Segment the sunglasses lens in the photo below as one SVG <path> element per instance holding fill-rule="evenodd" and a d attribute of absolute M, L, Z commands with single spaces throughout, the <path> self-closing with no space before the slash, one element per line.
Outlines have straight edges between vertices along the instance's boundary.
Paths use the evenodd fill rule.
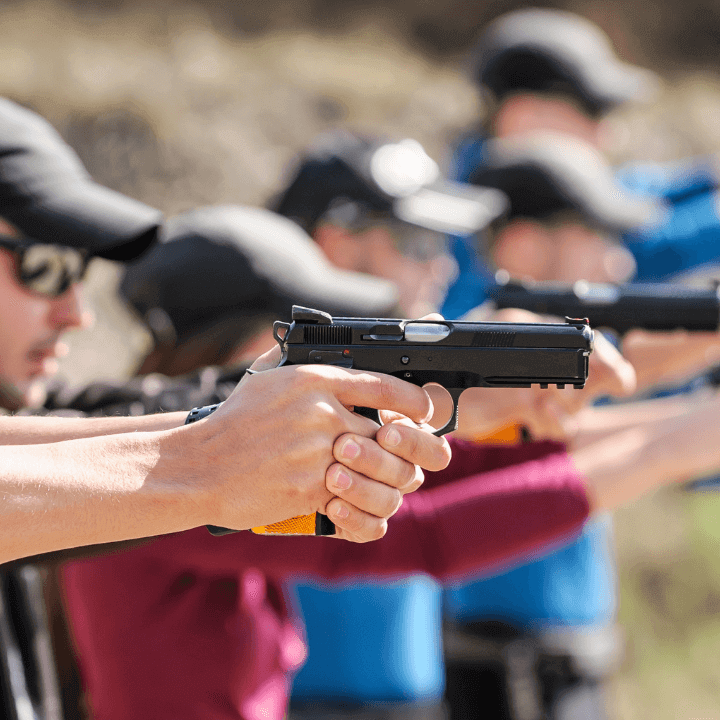
<path fill-rule="evenodd" d="M 87 257 L 81 252 L 73 249 L 50 245 L 33 244 L 23 250 L 20 256 L 20 281 L 33 291 L 51 297 L 55 297 L 65 293 L 72 284 L 81 280 L 87 265 Z"/>

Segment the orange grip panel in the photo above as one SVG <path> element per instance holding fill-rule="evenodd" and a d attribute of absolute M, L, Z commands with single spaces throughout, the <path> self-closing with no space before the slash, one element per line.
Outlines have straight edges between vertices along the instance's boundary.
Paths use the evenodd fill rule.
<path fill-rule="evenodd" d="M 299 516 L 265 526 L 261 526 L 252 528 L 252 532 L 257 534 L 280 535 L 316 535 L 316 513 L 311 515 Z"/>
<path fill-rule="evenodd" d="M 474 441 L 481 444 L 518 444 L 522 442 L 522 425 L 508 424 L 487 435 L 473 437 Z"/>

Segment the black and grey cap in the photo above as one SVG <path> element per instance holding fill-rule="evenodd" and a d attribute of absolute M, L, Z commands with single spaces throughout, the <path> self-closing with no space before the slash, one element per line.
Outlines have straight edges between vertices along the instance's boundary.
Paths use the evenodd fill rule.
<path fill-rule="evenodd" d="M 590 145 L 569 136 L 547 133 L 487 141 L 487 165 L 477 168 L 470 180 L 484 186 L 498 188 L 506 194 L 510 202 L 507 219 L 522 217 L 541 219 L 562 211 L 573 210 L 579 213 L 591 224 L 608 231 L 622 233 L 659 223 L 665 212 L 664 207 L 650 198 L 632 193 L 617 182 L 611 168 L 600 153 Z"/>
<path fill-rule="evenodd" d="M 92 255 L 123 261 L 131 260 L 145 250 L 154 240 L 161 222 L 161 213 L 155 209 L 94 182 L 73 150 L 64 141 L 53 127 L 37 114 L 6 99 L 0 98 L 0 216 L 14 225 L 28 242 L 52 243 L 88 250 Z"/>
<path fill-rule="evenodd" d="M 518 91 L 553 92 L 562 91 L 580 100 L 592 115 L 602 114 L 625 101 L 647 102 L 655 98 L 661 85 L 654 72 L 624 62 L 618 57 L 609 39 L 597 25 L 574 13 L 552 9 L 533 8 L 506 13 L 490 23 L 481 35 L 472 60 L 477 81 L 499 99 Z"/>
<path fill-rule="evenodd" d="M 420 143 L 411 139 L 403 139 L 396 142 L 371 141 L 345 133 L 336 133 L 320 139 L 315 146 L 302 160 L 287 188 L 273 203 L 273 209 L 296 222 L 310 233 L 319 221 L 337 214 L 341 219 L 343 206 L 350 204 L 375 213 L 390 216 L 407 223 L 443 233 L 472 234 L 484 228 L 506 209 L 506 200 L 498 190 L 474 187 L 448 181 L 442 177 L 437 163 L 428 156 Z"/>
<path fill-rule="evenodd" d="M 153 328 L 155 315 L 167 319 L 171 325 L 175 341 L 180 343 L 220 322 L 235 322 L 238 333 L 252 334 L 257 320 L 290 320 L 293 303 L 343 316 L 386 317 L 394 312 L 398 298 L 395 284 L 371 276 L 339 270 L 329 263 L 320 249 L 294 222 L 264 209 L 236 206 L 219 206 L 199 209 L 169 219 L 164 226 L 160 240 L 143 258 L 128 266 L 120 287 L 121 294 Z"/>

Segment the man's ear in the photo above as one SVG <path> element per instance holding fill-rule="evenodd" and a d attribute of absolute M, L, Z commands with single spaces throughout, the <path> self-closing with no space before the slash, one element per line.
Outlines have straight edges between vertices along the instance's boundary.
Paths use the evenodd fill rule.
<path fill-rule="evenodd" d="M 313 233 L 313 238 L 331 263 L 337 267 L 347 270 L 354 270 L 358 262 L 357 256 L 361 249 L 361 244 L 345 229 L 340 226 L 329 224 L 322 224 L 317 227 Z"/>
<path fill-rule="evenodd" d="M 493 248 L 493 261 L 498 268 L 507 270 L 511 277 L 521 278 L 526 277 L 542 280 L 548 270 L 548 266 L 551 260 L 548 245 L 550 241 L 548 234 L 542 226 L 537 223 L 527 220 L 516 220 L 504 226 L 495 236 Z"/>

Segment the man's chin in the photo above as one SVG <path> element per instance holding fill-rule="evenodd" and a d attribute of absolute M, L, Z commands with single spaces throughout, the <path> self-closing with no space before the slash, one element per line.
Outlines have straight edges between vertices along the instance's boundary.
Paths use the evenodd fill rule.
<path fill-rule="evenodd" d="M 41 407 L 44 403 L 47 395 L 46 388 L 46 379 L 36 379 L 14 383 L 9 380 L 4 378 L 0 378 L 0 406 L 8 410 L 15 411 L 24 408 L 28 408 L 33 409 Z"/>

